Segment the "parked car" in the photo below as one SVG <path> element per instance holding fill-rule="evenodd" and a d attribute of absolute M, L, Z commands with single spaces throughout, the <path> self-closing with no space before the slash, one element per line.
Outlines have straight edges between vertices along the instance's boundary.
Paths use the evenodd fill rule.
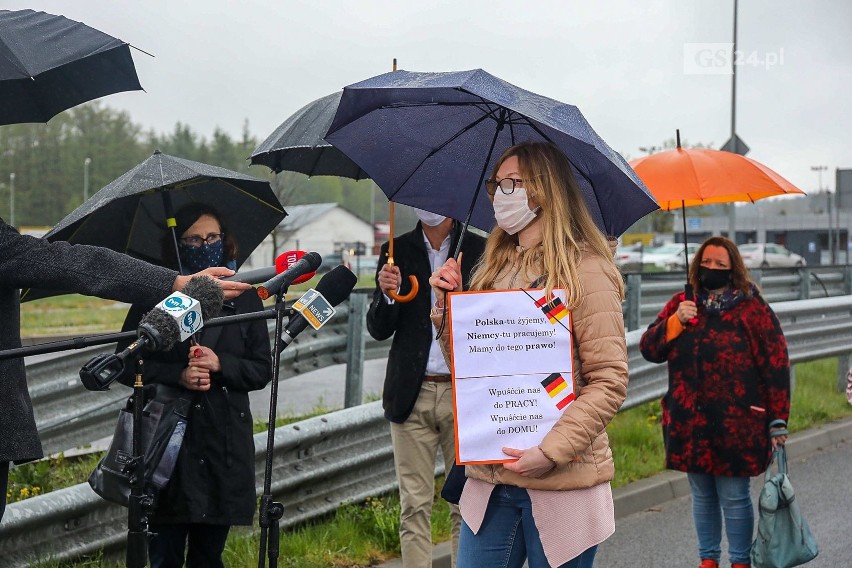
<path fill-rule="evenodd" d="M 616 249 L 614 257 L 616 265 L 623 271 L 627 272 L 636 271 L 641 271 L 643 254 L 643 246 L 641 242 L 629 245 L 619 245 Z"/>
<path fill-rule="evenodd" d="M 687 263 L 684 258 L 684 245 L 681 243 L 674 243 L 651 249 L 645 251 L 642 261 L 644 270 L 665 270 L 669 271 L 678 270 L 685 270 Z M 696 243 L 687 243 L 686 247 L 689 255 L 689 259 L 690 263 L 694 255 L 700 247 L 700 244 Z"/>
<path fill-rule="evenodd" d="M 739 245 L 738 247 L 746 266 L 750 268 L 783 267 L 800 267 L 806 265 L 806 260 L 801 256 L 790 251 L 781 245 L 770 243 L 751 243 Z"/>

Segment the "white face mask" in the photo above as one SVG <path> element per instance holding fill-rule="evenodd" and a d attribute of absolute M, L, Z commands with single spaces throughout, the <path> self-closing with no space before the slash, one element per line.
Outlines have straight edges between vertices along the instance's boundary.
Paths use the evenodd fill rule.
<path fill-rule="evenodd" d="M 521 187 L 516 187 L 512 194 L 507 195 L 498 189 L 494 196 L 493 206 L 496 220 L 498 226 L 510 235 L 514 235 L 526 227 L 535 219 L 538 208 L 534 211 L 529 208 L 528 201 L 528 197 L 526 189 Z"/>
<path fill-rule="evenodd" d="M 417 216 L 423 224 L 431 227 L 435 227 L 445 221 L 447 217 L 433 213 L 417 208 L 413 208 Z"/>

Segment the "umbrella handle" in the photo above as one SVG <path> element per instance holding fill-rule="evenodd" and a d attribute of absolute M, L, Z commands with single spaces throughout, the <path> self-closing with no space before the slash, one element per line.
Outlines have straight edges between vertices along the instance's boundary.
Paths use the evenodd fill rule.
<path fill-rule="evenodd" d="M 409 275 L 409 281 L 411 285 L 411 289 L 407 294 L 403 295 L 400 294 L 395 291 L 389 291 L 388 296 L 397 302 L 404 303 L 410 302 L 415 298 L 419 291 L 419 283 L 417 279 L 414 275 Z M 394 261 L 392 256 L 389 256 L 387 264 L 390 266 L 394 266 Z"/>
<path fill-rule="evenodd" d="M 411 289 L 407 294 L 402 295 L 394 291 L 389 291 L 388 296 L 397 302 L 404 303 L 412 301 L 419 291 L 419 283 L 414 275 L 409 275 L 409 280 L 411 285 Z M 395 265 L 393 253 L 394 229 L 394 201 L 389 201 L 389 222 L 390 226 L 389 231 L 388 256 L 387 264 L 392 267 Z"/>

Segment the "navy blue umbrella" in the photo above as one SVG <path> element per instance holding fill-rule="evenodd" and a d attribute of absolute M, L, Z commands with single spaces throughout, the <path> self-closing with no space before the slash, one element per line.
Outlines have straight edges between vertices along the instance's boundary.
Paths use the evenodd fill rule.
<path fill-rule="evenodd" d="M 336 114 L 325 138 L 362 168 L 391 200 L 458 219 L 466 219 L 475 227 L 488 231 L 494 227 L 493 209 L 482 187 L 486 176 L 502 152 L 515 143 L 527 141 L 549 141 L 558 146 L 568 157 L 595 222 L 606 235 L 618 236 L 641 217 L 659 208 L 653 197 L 625 160 L 597 135 L 576 107 L 522 89 L 478 69 L 469 71 L 438 73 L 394 71 L 345 87 Z"/>

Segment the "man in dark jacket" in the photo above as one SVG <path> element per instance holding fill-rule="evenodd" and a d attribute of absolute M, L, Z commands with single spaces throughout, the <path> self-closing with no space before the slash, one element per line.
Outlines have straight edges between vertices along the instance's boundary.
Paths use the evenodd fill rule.
<path fill-rule="evenodd" d="M 192 276 L 180 276 L 174 271 L 152 265 L 104 248 L 49 241 L 22 235 L 0 217 L 0 351 L 21 347 L 20 328 L 20 288 L 33 287 L 72 291 L 129 303 L 140 302 L 155 303 L 184 286 Z M 43 456 L 27 387 L 23 358 L 0 360 L 0 484 L 4 497 L 0 511 L 0 520 L 4 512 L 10 462 L 21 463 L 38 459 Z M 232 282 L 221 282 L 227 298 L 234 298 L 251 285 Z M 212 268 L 202 272 L 210 276 L 228 276 L 234 272 L 224 268 Z"/>
<path fill-rule="evenodd" d="M 461 233 L 461 225 L 451 219 L 416 209 L 420 222 L 412 231 L 394 239 L 394 268 L 387 264 L 388 242 L 382 246 L 377 275 L 377 288 L 367 316 L 368 331 L 376 340 L 384 340 L 394 335 L 389 355 L 383 394 L 384 415 L 390 422 L 401 507 L 400 540 L 404 568 L 430 568 L 432 555 L 431 530 L 431 512 L 434 493 L 434 474 L 437 449 L 441 448 L 447 472 L 455 460 L 452 393 L 449 370 L 442 356 L 429 316 L 434 300 L 428 280 L 434 269 L 442 265 L 455 248 Z M 462 242 L 462 269 L 465 289 L 469 281 L 471 271 L 484 251 L 484 239 L 468 232 Z M 399 290 L 404 296 L 409 290 L 409 275 L 414 275 L 419 281 L 419 291 L 412 301 L 405 303 L 393 301 L 388 294 Z M 457 547 L 460 518 L 457 507 L 453 504 L 453 566 Z"/>

